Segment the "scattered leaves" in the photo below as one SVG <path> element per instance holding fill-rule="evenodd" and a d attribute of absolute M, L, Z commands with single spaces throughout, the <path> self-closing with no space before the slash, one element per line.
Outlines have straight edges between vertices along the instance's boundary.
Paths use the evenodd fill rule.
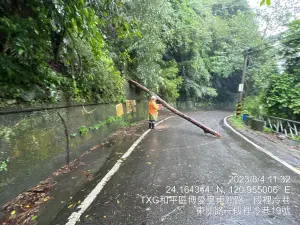
<path fill-rule="evenodd" d="M 87 178 L 89 181 L 93 180 L 93 178 L 92 174 L 88 171 L 88 172 L 81 170 L 80 173 L 87 177 Z"/>
<path fill-rule="evenodd" d="M 91 148 L 90 151 L 92 151 L 96 150 L 96 149 L 104 146 L 103 142 L 102 144 L 97 145 Z"/>
<path fill-rule="evenodd" d="M 36 186 L 18 195 L 17 197 L 3 205 L 2 210 L 7 215 L 7 219 L 1 225 L 19 224 L 17 225 L 36 225 L 38 216 L 37 217 L 39 207 L 47 202 L 51 199 L 50 194 L 50 190 L 55 184 L 51 178 L 51 177 L 41 182 Z M 107 138 L 109 139 L 113 139 L 117 137 L 123 137 L 134 134 L 139 133 L 140 128 L 144 127 L 146 120 L 140 122 L 133 127 L 128 127 L 119 130 L 112 135 Z M 67 173 L 78 168 L 80 166 L 84 165 L 79 158 L 70 163 L 70 164 L 63 167 L 52 174 L 54 176 L 56 176 Z M 88 179 L 93 179 L 92 175 L 89 172 L 81 171 Z M 72 208 L 73 204 L 70 204 L 68 208 Z M 66 203 L 65 201 L 61 201 L 62 205 Z M 119 200 L 117 200 L 117 204 L 121 204 Z M 81 204 L 81 201 L 78 201 L 77 204 Z M 117 141 L 112 140 L 114 144 Z M 119 153 L 115 153 L 121 155 L 124 153 Z M 70 200 L 74 199 L 70 196 Z M 89 217 L 89 214 L 84 217 Z M 87 154 L 89 153 L 85 153 L 81 156 Z M 152 164 L 150 161 L 148 164 Z M 94 150 L 93 148 L 90 150 Z M 103 217 L 106 218 L 106 216 Z"/>
<path fill-rule="evenodd" d="M 55 176 L 59 176 L 57 175 L 65 174 L 76 169 L 81 166 L 85 165 L 84 163 L 79 160 L 81 159 L 75 159 L 75 160 L 70 163 L 71 164 L 66 165 L 52 174 Z"/>
<path fill-rule="evenodd" d="M 47 202 L 50 198 L 50 196 L 48 196 L 44 198 L 44 202 Z"/>
<path fill-rule="evenodd" d="M 1 224 L 9 225 L 7 224 L 30 225 L 34 225 L 38 222 L 36 220 L 37 216 L 34 216 L 37 214 L 39 206 L 45 203 L 45 199 L 48 202 L 51 198 L 49 194 L 51 188 L 56 184 L 49 178 L 40 183 L 36 186 L 20 194 L 15 198 L 7 203 L 2 207 L 3 212 L 7 215 L 7 219 Z"/>
<path fill-rule="evenodd" d="M 35 221 L 36 220 L 38 216 L 33 216 L 31 219 L 31 221 Z"/>

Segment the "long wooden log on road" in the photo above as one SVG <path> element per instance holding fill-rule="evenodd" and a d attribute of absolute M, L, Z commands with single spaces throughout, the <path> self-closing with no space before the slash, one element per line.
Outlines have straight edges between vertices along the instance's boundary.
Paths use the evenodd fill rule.
<path fill-rule="evenodd" d="M 179 111 L 171 106 L 162 99 L 159 96 L 155 95 L 160 103 L 172 112 L 185 119 L 192 123 L 203 130 L 205 133 L 209 133 L 215 136 L 220 137 L 222 136 L 217 132 L 212 129 L 207 127 L 204 125 L 203 125 L 194 119 Z M 137 82 L 130 79 L 127 79 L 127 81 L 137 87 L 150 94 L 152 94 L 150 90 L 145 87 Z"/>

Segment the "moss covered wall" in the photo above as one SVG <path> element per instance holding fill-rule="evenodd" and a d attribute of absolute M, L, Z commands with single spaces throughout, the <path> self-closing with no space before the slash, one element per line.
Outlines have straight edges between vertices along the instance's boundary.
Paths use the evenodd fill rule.
<path fill-rule="evenodd" d="M 36 184 L 47 177 L 66 163 L 66 138 L 63 124 L 58 113 L 63 117 L 67 125 L 70 138 L 70 159 L 73 160 L 92 147 L 101 143 L 101 141 L 125 124 L 123 120 L 113 120 L 116 116 L 116 103 L 111 104 L 102 104 L 82 107 L 82 106 L 25 113 L 5 114 L 0 116 L 0 162 L 8 158 L 10 159 L 7 165 L 7 171 L 0 171 L 0 206 L 21 192 Z M 127 85 L 125 85 L 125 91 L 128 99 L 137 99 L 137 109 L 136 113 L 126 114 L 124 120 L 140 120 L 146 118 L 147 114 L 147 99 L 146 95 L 138 94 Z"/>

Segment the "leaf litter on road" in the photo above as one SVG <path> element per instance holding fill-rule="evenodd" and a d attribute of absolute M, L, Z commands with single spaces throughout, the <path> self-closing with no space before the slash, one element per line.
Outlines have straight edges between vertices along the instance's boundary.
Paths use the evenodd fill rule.
<path fill-rule="evenodd" d="M 43 204 L 51 199 L 50 189 L 56 184 L 49 178 L 36 186 L 20 194 L 15 198 L 4 205 L 2 209 L 6 216 L 5 221 L 1 225 L 10 225 L 14 224 L 23 225 L 33 225 L 37 224 L 37 217 L 36 215 L 38 211 L 39 206 Z"/>

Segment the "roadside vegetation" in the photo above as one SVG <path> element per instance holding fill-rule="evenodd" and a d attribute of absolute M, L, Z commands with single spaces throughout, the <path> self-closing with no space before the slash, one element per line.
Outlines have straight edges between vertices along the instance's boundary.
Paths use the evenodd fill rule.
<path fill-rule="evenodd" d="M 296 141 L 300 142 L 300 135 L 296 136 L 295 135 L 292 139 Z"/>
<path fill-rule="evenodd" d="M 0 70 L 1 100 L 3 105 L 39 101 L 58 102 L 65 98 L 77 102 L 119 102 L 122 97 L 122 85 L 126 76 L 136 80 L 162 96 L 169 101 L 192 99 L 203 101 L 233 101 L 236 93 L 236 82 L 240 75 L 243 61 L 242 51 L 248 47 L 253 47 L 265 43 L 259 31 L 259 27 L 254 15 L 246 0 L 211 1 L 207 0 L 198 1 L 192 0 L 179 1 L 167 0 L 141 1 L 85 1 L 81 0 L 71 1 L 16 1 L 6 0 L 0 5 L 1 19 Z M 223 87 L 229 84 L 226 90 Z"/>
<path fill-rule="evenodd" d="M 262 130 L 266 133 L 270 133 L 271 134 L 276 132 L 272 129 L 268 127 L 264 127 L 264 130 Z"/>
<path fill-rule="evenodd" d="M 248 78 L 249 79 L 253 79 L 253 85 L 252 92 L 245 100 L 243 106 L 244 112 L 256 116 L 264 114 L 276 116 L 278 117 L 300 121 L 300 69 L 300 55 L 299 57 L 300 42 L 299 38 L 300 34 L 300 19 L 290 22 L 288 28 L 288 29 L 280 35 L 279 41 L 275 43 L 276 47 L 268 48 L 264 49 L 267 58 L 273 57 L 273 61 L 272 65 L 265 64 L 261 69 L 262 71 L 258 74 Z M 282 66 L 275 66 L 280 62 Z M 269 70 L 265 68 L 269 66 Z M 266 74 L 265 71 L 269 71 Z"/>
<path fill-rule="evenodd" d="M 230 117 L 229 120 L 232 124 L 233 126 L 239 129 L 243 129 L 245 126 L 241 117 L 237 117 L 234 115 Z"/>
<path fill-rule="evenodd" d="M 4 0 L 0 5 L 1 18 L 0 69 L 0 101 L 2 106 L 27 102 L 50 102 L 54 103 L 64 100 L 80 103 L 87 102 L 120 102 L 123 98 L 123 85 L 125 76 L 136 80 L 162 96 L 168 101 L 184 100 L 194 100 L 204 103 L 231 103 L 236 101 L 236 95 L 243 64 L 243 52 L 249 48 L 250 59 L 248 63 L 245 86 L 245 98 L 244 109 L 254 115 L 258 113 L 258 106 L 267 114 L 300 120 L 300 79 L 299 70 L 300 22 L 287 6 L 293 7 L 295 1 L 261 1 L 261 5 L 254 9 L 249 8 L 247 0 L 227 0 L 222 2 L 215 0 L 187 0 L 183 1 L 163 0 L 146 1 L 140 0 L 130 1 L 86 1 L 82 0 L 68 1 L 39 1 L 35 0 L 23 1 Z M 280 34 L 274 34 L 278 27 L 284 27 L 288 24 L 288 29 Z"/>
<path fill-rule="evenodd" d="M 160 0 L 146 1 L 142 0 L 90 1 L 81 0 L 69 1 L 58 0 L 54 1 L 33 0 L 23 1 L 3 0 L 0 5 L 1 18 L 0 35 L 0 107 L 27 103 L 32 104 L 36 102 L 49 103 L 70 102 L 79 103 L 98 102 L 120 102 L 124 99 L 123 86 L 126 77 L 133 79 L 160 95 L 168 102 L 185 101 L 197 101 L 199 106 L 218 104 L 226 105 L 237 101 L 237 87 L 240 82 L 244 59 L 243 54 L 247 49 L 249 53 L 244 90 L 243 113 L 247 113 L 254 117 L 261 115 L 271 115 L 300 121 L 300 58 L 299 54 L 300 44 L 300 21 L 295 10 L 298 3 L 294 0 L 286 1 L 263 1 L 254 9 L 249 7 L 247 0 L 186 0 L 182 1 L 168 0 Z M 81 135 L 85 134 L 91 129 L 83 126 L 78 130 Z M 95 125 L 95 129 L 104 125 L 100 123 Z M 2 159 L 2 171 L 6 162 Z M 285 31 L 277 33 L 279 27 Z"/>

